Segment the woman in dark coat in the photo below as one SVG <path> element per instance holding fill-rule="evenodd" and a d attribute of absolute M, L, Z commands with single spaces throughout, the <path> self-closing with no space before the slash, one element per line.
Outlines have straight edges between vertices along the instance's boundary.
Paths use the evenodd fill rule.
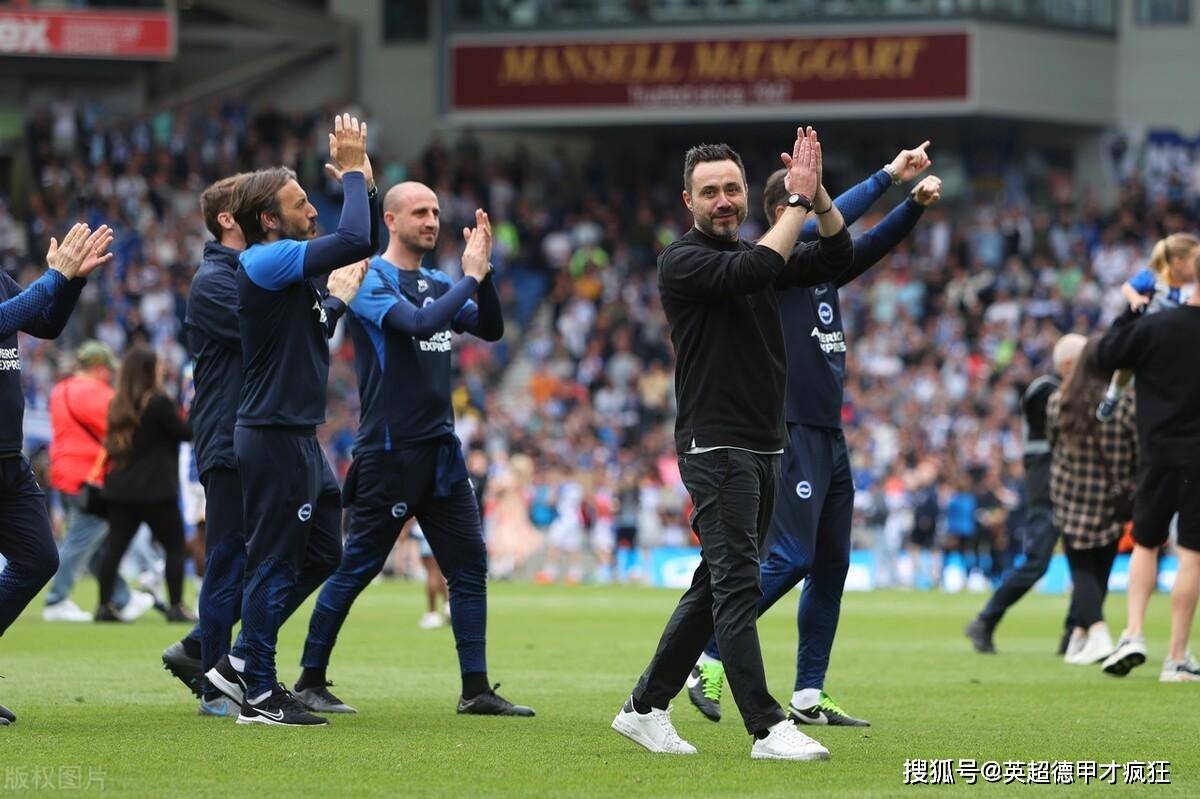
<path fill-rule="evenodd" d="M 158 359 L 154 351 L 137 346 L 126 353 L 118 372 L 116 392 L 109 408 L 105 445 L 110 469 L 105 477 L 104 490 L 110 527 L 107 547 L 100 571 L 100 606 L 94 618 L 98 621 L 120 620 L 110 600 L 121 560 L 140 525 L 145 522 L 166 553 L 166 580 L 170 602 L 168 621 L 195 622 L 195 616 L 184 606 L 182 597 L 185 554 L 183 521 L 179 510 L 178 444 L 191 439 L 190 426 L 181 418 L 174 402 L 163 391 Z"/>

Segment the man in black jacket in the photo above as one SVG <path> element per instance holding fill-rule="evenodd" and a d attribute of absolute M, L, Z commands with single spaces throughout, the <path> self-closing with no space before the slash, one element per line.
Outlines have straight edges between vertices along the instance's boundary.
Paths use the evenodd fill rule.
<path fill-rule="evenodd" d="M 1115 651 L 1103 664 L 1104 672 L 1121 677 L 1146 660 L 1147 651 L 1142 627 L 1147 607 L 1156 582 L 1159 550 L 1166 541 L 1171 518 L 1178 513 L 1177 548 L 1179 563 L 1172 592 L 1170 647 L 1160 673 L 1161 682 L 1200 682 L 1200 664 L 1188 652 L 1188 641 L 1200 590 L 1200 374 L 1195 365 L 1195 347 L 1200 338 L 1200 294 L 1194 290 L 1187 304 L 1149 316 L 1131 318 L 1114 326 L 1100 341 L 1085 352 L 1085 357 L 1106 373 L 1119 369 L 1132 369 L 1137 386 L 1136 418 L 1139 446 L 1139 476 L 1133 516 L 1134 547 L 1129 567 L 1128 622 Z"/>
<path fill-rule="evenodd" d="M 786 439 L 783 408 L 787 367 L 777 290 L 829 282 L 850 266 L 854 248 L 841 216 L 821 183 L 821 149 L 815 131 L 799 129 L 791 154 L 783 153 L 789 207 L 756 246 L 739 239 L 739 229 L 748 212 L 746 178 L 739 155 L 726 145 L 700 145 L 689 150 L 685 159 L 683 200 L 694 216 L 694 228 L 663 251 L 658 263 L 659 288 L 675 348 L 678 409 L 675 436 L 682 478 L 694 501 L 692 524 L 704 551 L 692 583 L 668 623 L 652 661 L 613 723 L 614 729 L 655 753 L 693 754 L 696 750 L 675 732 L 665 709 L 684 684 L 709 636 L 715 632 L 734 697 L 754 741 L 751 756 L 757 759 L 813 760 L 828 758 L 828 750 L 792 726 L 767 688 L 756 626 L 757 605 L 761 595 L 758 555 L 772 515 L 780 458 Z M 816 210 L 820 241 L 795 248 L 807 211 Z"/>

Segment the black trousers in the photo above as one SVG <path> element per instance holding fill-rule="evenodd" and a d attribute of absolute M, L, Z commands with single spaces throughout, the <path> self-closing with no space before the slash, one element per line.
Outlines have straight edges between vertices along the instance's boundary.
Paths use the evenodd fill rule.
<path fill-rule="evenodd" d="M 1110 545 L 1086 549 L 1074 549 L 1068 543 L 1064 547 L 1070 570 L 1073 584 L 1070 606 L 1070 617 L 1074 625 L 1085 628 L 1103 620 L 1103 604 L 1107 594 L 1109 577 L 1117 552 L 1118 542 L 1114 540 Z"/>
<path fill-rule="evenodd" d="M 1010 607 L 1018 601 L 1040 580 L 1047 570 L 1060 535 L 1059 530 L 1054 526 L 1052 509 L 1045 505 L 1028 506 L 1023 539 L 1024 560 L 1022 565 L 1008 573 L 980 614 L 980 618 L 992 627 L 997 625 Z"/>
<path fill-rule="evenodd" d="M 183 524 L 177 498 L 163 502 L 143 503 L 108 502 L 109 533 L 99 576 L 101 605 L 111 602 L 115 583 L 121 561 L 140 525 L 145 522 L 165 552 L 165 574 L 170 603 L 174 605 L 182 602 L 185 543 Z"/>
<path fill-rule="evenodd" d="M 757 630 L 758 604 L 762 596 L 759 558 L 773 514 L 776 485 L 780 478 L 780 457 L 724 448 L 697 455 L 680 455 L 681 477 L 693 500 L 692 526 L 701 541 L 702 559 L 690 585 L 668 622 L 654 656 L 634 691 L 634 697 L 652 707 L 665 708 L 682 687 L 710 636 L 714 633 L 732 692 L 747 730 L 754 733 L 785 719 L 783 711 L 768 691 Z"/>

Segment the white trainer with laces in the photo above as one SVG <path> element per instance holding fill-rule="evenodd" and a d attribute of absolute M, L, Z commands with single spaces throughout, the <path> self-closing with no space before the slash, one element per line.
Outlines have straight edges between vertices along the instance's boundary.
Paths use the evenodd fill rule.
<path fill-rule="evenodd" d="M 436 629 L 445 626 L 446 621 L 442 615 L 434 610 L 423 615 L 418 624 L 419 628 L 427 630 L 432 629 Z"/>
<path fill-rule="evenodd" d="M 156 601 L 153 594 L 142 591 L 132 591 L 128 602 L 117 612 L 123 622 L 131 622 L 139 618 L 155 606 Z"/>
<path fill-rule="evenodd" d="M 1119 677 L 1124 677 L 1134 668 L 1144 663 L 1146 659 L 1146 648 L 1144 636 L 1129 637 L 1123 634 L 1115 649 L 1103 663 L 1102 668 L 1105 673 Z"/>
<path fill-rule="evenodd" d="M 81 609 L 71 599 L 65 599 L 51 605 L 46 605 L 43 610 L 43 620 L 47 622 L 89 622 L 93 620 L 92 614 Z"/>
<path fill-rule="evenodd" d="M 1105 660 L 1114 652 L 1114 645 L 1110 634 L 1106 628 L 1099 628 L 1087 635 L 1082 646 L 1073 653 L 1068 648 L 1068 653 L 1064 659 L 1067 664 L 1076 665 L 1092 665 Z"/>
<path fill-rule="evenodd" d="M 1160 681 L 1173 683 L 1184 682 L 1200 682 L 1200 663 L 1188 652 L 1185 659 L 1180 661 L 1164 660 L 1160 676 Z"/>
<path fill-rule="evenodd" d="M 798 761 L 829 760 L 830 752 L 819 742 L 797 729 L 795 724 L 788 719 L 773 725 L 765 738 L 755 740 L 751 752 L 751 759 L 764 759 Z"/>
<path fill-rule="evenodd" d="M 647 714 L 639 714 L 634 710 L 631 699 L 626 702 L 612 722 L 612 729 L 652 752 L 657 753 L 687 755 L 696 754 L 697 749 L 679 736 L 670 719 L 670 710 L 651 709 Z"/>

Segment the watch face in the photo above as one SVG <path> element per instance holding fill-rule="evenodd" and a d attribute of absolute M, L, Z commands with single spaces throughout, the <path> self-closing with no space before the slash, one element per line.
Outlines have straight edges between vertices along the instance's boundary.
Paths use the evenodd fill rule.
<path fill-rule="evenodd" d="M 797 193 L 794 193 L 790 196 L 788 201 L 790 205 L 799 205 L 802 199 L 801 195 Z"/>

